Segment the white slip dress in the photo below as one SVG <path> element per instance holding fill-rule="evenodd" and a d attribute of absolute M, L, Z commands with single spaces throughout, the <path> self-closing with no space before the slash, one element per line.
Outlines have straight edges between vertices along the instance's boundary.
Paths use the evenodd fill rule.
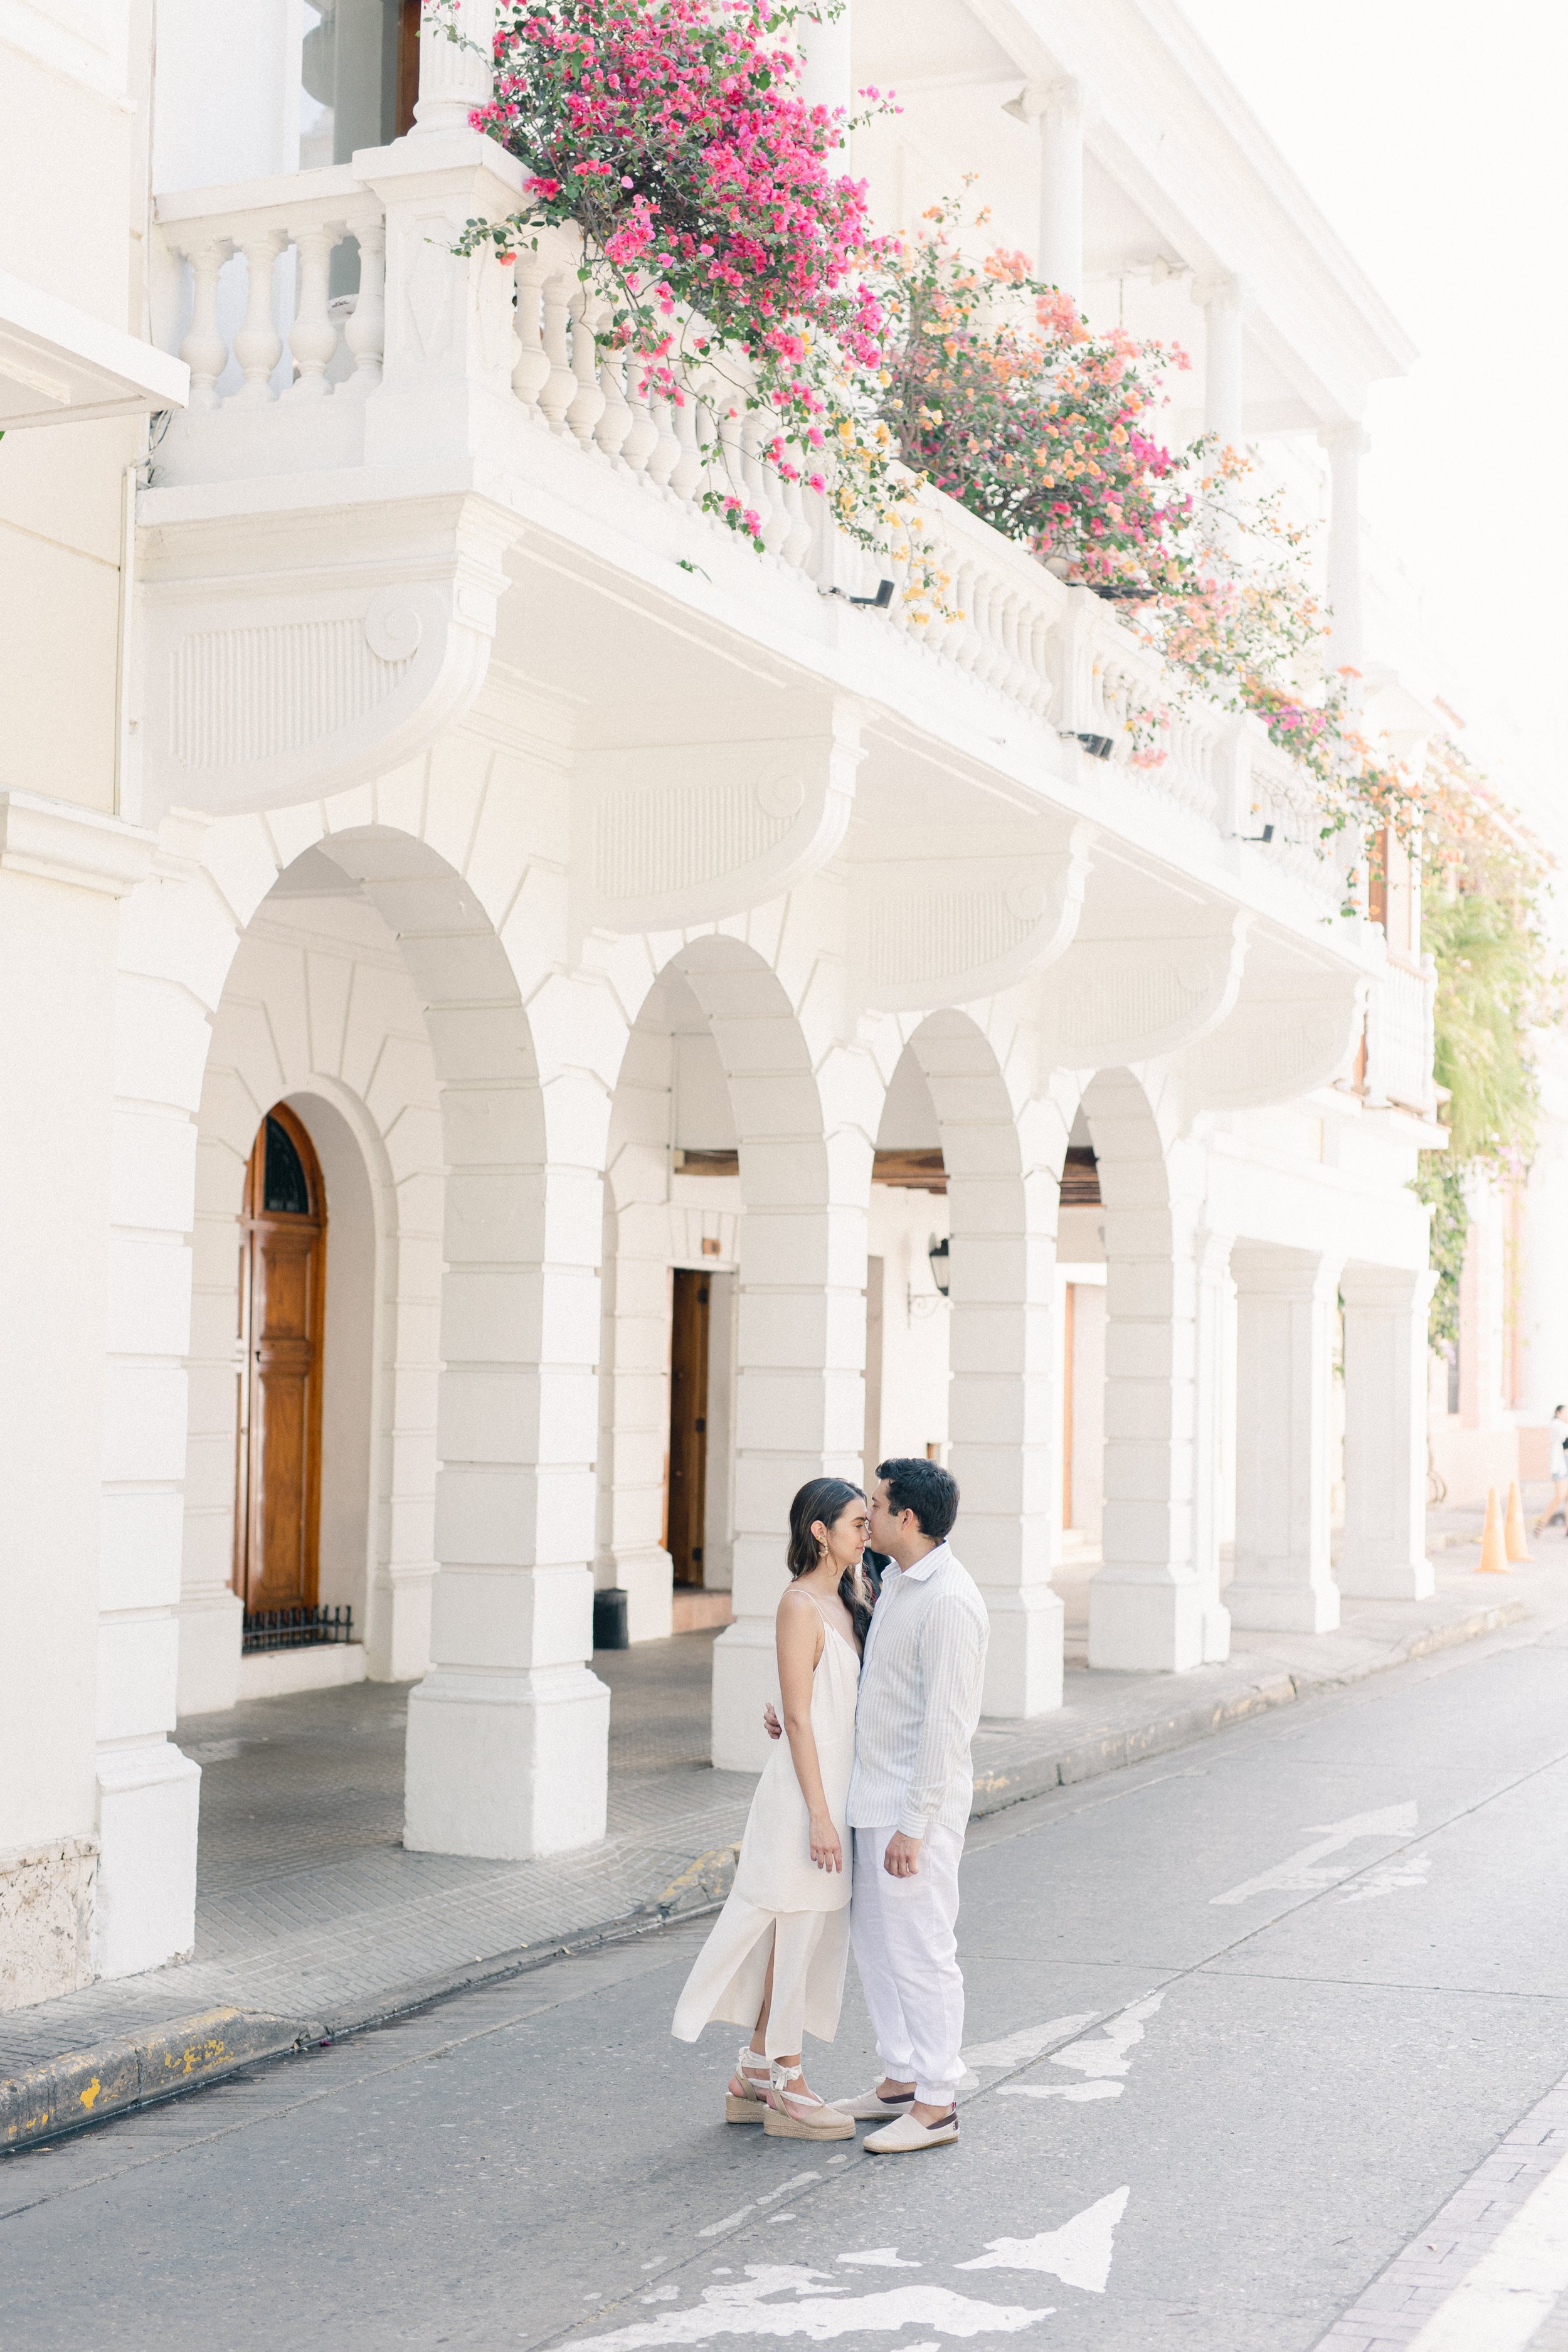
<path fill-rule="evenodd" d="M 825 1644 L 814 1670 L 810 1719 L 828 1808 L 843 1850 L 843 1872 L 824 1872 L 811 1861 L 808 1810 L 795 1773 L 787 1735 L 776 1743 L 759 1782 L 744 1830 L 734 1885 L 682 1990 L 671 2029 L 676 2037 L 691 2042 L 714 2020 L 753 2028 L 761 2007 L 770 1952 L 774 1958 L 774 1979 L 766 2040 L 769 2057 L 799 2053 L 803 2029 L 821 2040 L 832 2040 L 838 2020 L 849 1945 L 850 1839 L 845 1818 L 852 1762 L 859 1660 L 853 1644 L 821 1611 Z"/>

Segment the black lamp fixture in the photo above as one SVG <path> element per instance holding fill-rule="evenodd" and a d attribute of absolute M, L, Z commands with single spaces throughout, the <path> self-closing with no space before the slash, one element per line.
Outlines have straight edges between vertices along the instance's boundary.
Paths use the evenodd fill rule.
<path fill-rule="evenodd" d="M 940 1242 L 934 1234 L 930 1239 L 928 1254 L 934 1283 L 937 1290 L 944 1297 L 949 1295 L 951 1276 L 949 1239 L 943 1236 Z"/>

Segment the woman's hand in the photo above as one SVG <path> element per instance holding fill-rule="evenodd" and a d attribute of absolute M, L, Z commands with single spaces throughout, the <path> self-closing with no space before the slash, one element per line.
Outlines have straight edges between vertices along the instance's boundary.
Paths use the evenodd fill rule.
<path fill-rule="evenodd" d="M 827 1872 L 842 1872 L 843 1864 L 841 1844 L 830 1814 L 826 1810 L 810 1811 L 809 1829 L 811 1860 L 817 1867 Z"/>

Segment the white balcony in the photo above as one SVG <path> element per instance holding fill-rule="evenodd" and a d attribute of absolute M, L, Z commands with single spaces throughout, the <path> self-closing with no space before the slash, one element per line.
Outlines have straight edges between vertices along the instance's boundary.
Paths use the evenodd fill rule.
<path fill-rule="evenodd" d="M 163 200 L 167 331 L 192 371 L 191 409 L 162 438 L 142 519 L 172 535 L 221 511 L 288 511 L 374 505 L 379 525 L 433 488 L 479 495 L 510 513 L 531 542 L 551 539 L 622 581 L 641 605 L 694 608 L 816 668 L 824 683 L 876 695 L 910 717 L 938 705 L 968 751 L 1060 778 L 1079 811 L 1225 865 L 1274 906 L 1285 897 L 1319 921 L 1340 887 L 1318 840 L 1310 792 L 1258 730 L 1213 709 L 1164 726 L 1159 764 L 1135 764 L 1129 709 L 1163 700 L 1159 666 L 1100 599 L 1064 586 L 1023 550 L 935 493 L 920 498 L 922 531 L 951 579 L 951 615 L 921 625 L 901 595 L 903 563 L 875 561 L 828 525 L 820 499 L 765 467 L 745 421 L 729 417 L 713 374 L 692 371 L 682 404 L 644 399 L 617 361 L 596 363 L 573 234 L 549 230 L 508 269 L 489 257 L 455 260 L 449 247 L 466 217 L 515 202 L 517 167 L 493 145 L 462 133 L 360 153 L 353 164 Z M 763 518 L 760 557 L 702 509 L 705 493 L 736 486 Z M 886 578 L 896 583 L 890 604 L 856 607 Z M 332 299 L 333 266 L 357 290 Z"/>

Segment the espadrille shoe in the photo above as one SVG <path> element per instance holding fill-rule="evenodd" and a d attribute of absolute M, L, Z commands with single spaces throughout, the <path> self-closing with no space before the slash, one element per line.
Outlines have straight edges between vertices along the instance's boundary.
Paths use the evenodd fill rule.
<path fill-rule="evenodd" d="M 736 2068 L 726 2087 L 725 2117 L 726 2124 L 763 2124 L 767 2111 L 767 2095 L 771 2076 L 770 2061 L 755 2053 L 747 2043 L 741 2048 Z"/>
<path fill-rule="evenodd" d="M 886 2098 L 874 2087 L 866 2093 L 831 2103 L 840 2111 L 857 2120 L 889 2121 L 907 2114 L 913 2103 L 913 2090 Z"/>
<path fill-rule="evenodd" d="M 880 2155 L 911 2152 L 958 2142 L 959 2131 L 956 2105 L 931 2125 L 922 2124 L 911 2112 L 868 2136 L 863 2143 L 864 2151 Z"/>
<path fill-rule="evenodd" d="M 810 2093 L 792 2092 L 787 2085 L 804 2079 L 800 2066 L 784 2068 L 775 2063 L 771 2069 L 771 2083 L 763 2125 L 766 2136 L 814 2141 L 837 2140 L 854 2137 L 855 2124 L 849 2116 Z"/>

